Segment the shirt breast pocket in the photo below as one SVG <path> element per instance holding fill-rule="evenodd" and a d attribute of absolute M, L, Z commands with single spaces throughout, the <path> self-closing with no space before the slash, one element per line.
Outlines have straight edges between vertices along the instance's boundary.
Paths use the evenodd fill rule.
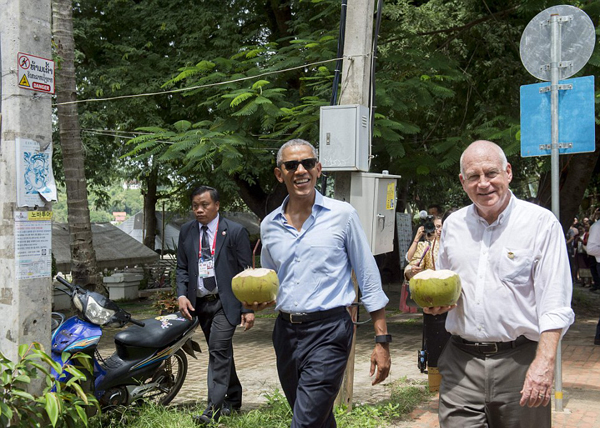
<path fill-rule="evenodd" d="M 512 250 L 505 247 L 503 250 L 499 260 L 498 269 L 499 277 L 501 281 L 517 285 L 522 284 L 526 284 L 529 280 L 531 276 L 533 268 L 533 258 L 528 249 Z"/>

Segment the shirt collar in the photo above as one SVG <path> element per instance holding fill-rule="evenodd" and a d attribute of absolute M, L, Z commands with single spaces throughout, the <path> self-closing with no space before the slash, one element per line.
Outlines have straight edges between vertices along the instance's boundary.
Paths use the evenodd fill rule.
<path fill-rule="evenodd" d="M 219 214 L 217 212 L 217 216 L 211 221 L 207 224 L 209 234 L 212 235 L 216 232 L 216 229 L 219 222 L 219 218 L 220 218 Z M 203 230 L 201 229 L 203 225 L 199 222 L 198 223 L 200 232 Z"/>
<path fill-rule="evenodd" d="M 316 207 L 324 208 L 330 210 L 331 210 L 330 200 L 329 202 L 316 188 L 315 190 L 315 200 L 313 204 L 312 212 L 314 213 Z M 285 217 L 284 214 L 285 208 L 289 200 L 289 195 L 287 195 L 281 205 L 275 210 L 274 219 L 280 217 Z"/>
<path fill-rule="evenodd" d="M 479 222 L 486 226 L 486 227 L 496 225 L 501 225 L 510 215 L 514 208 L 516 198 L 513 194 L 511 190 L 509 190 L 510 196 L 509 204 L 507 206 L 499 215 L 497 219 L 493 223 L 488 225 L 487 221 L 479 215 L 477 210 L 475 204 L 473 204 L 469 207 L 471 215 Z"/>

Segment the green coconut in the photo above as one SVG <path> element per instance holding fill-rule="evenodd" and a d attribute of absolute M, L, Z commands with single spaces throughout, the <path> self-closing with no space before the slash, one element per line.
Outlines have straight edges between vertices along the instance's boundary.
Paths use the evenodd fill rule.
<path fill-rule="evenodd" d="M 459 299 L 461 292 L 461 282 L 458 274 L 450 270 L 425 270 L 412 277 L 409 284 L 411 297 L 419 306 L 424 307 L 445 306 L 454 305 Z"/>
<path fill-rule="evenodd" d="M 232 290 L 237 299 L 242 302 L 252 303 L 256 302 L 259 303 L 270 302 L 276 299 L 279 285 L 279 281 L 276 272 L 270 269 L 262 268 L 252 269 L 254 268 L 248 268 L 235 276 L 232 280 Z"/>

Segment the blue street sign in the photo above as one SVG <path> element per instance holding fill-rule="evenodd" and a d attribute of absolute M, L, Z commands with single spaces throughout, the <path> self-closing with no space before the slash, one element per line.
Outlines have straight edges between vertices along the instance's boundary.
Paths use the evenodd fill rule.
<path fill-rule="evenodd" d="M 594 92 L 594 76 L 586 76 L 578 78 L 568 79 L 559 81 L 559 88 L 570 87 L 572 88 L 559 90 L 558 100 L 559 125 L 559 154 L 566 154 L 590 152 L 595 152 L 595 115 Z M 549 82 L 521 86 L 520 92 L 521 136 L 521 156 L 525 157 L 551 155 L 551 94 Z M 539 92 L 543 88 L 548 88 L 547 92 Z"/>

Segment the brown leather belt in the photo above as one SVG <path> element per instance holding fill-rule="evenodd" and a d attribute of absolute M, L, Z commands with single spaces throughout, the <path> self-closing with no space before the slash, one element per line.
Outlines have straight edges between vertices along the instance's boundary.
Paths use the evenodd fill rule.
<path fill-rule="evenodd" d="M 463 339 L 456 335 L 454 342 L 456 346 L 464 350 L 484 354 L 495 354 L 502 351 L 513 349 L 524 344 L 532 342 L 524 336 L 519 336 L 515 341 L 499 342 L 474 342 Z"/>
<path fill-rule="evenodd" d="M 293 324 L 297 324 L 321 320 L 332 317 L 332 316 L 339 315 L 347 311 L 346 307 L 338 307 L 327 310 L 311 312 L 307 313 L 289 313 L 281 311 L 279 312 L 279 316 L 283 319 Z"/>

